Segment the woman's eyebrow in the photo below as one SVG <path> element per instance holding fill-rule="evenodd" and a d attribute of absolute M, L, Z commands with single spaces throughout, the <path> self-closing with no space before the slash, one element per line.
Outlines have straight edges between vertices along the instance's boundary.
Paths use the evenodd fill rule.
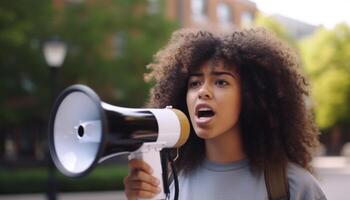
<path fill-rule="evenodd" d="M 229 72 L 219 71 L 212 71 L 211 74 L 216 76 L 227 75 L 232 76 L 233 78 L 237 78 L 236 77 L 233 73 Z"/>
<path fill-rule="evenodd" d="M 230 72 L 220 71 L 213 71 L 209 74 L 216 76 L 226 75 L 230 76 L 234 78 L 237 78 L 234 74 Z M 200 77 L 204 76 L 204 73 L 200 72 L 195 72 L 190 74 L 189 73 L 189 77 Z"/>

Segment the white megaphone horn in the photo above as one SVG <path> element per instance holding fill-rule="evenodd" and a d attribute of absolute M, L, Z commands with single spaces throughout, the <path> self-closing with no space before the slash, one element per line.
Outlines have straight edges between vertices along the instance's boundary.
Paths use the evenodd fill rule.
<path fill-rule="evenodd" d="M 190 125 L 186 115 L 180 111 L 169 107 L 162 109 L 138 109 L 118 107 L 100 101 L 99 97 L 93 90 L 86 86 L 82 85 L 73 85 L 64 90 L 57 99 L 52 110 L 49 123 L 49 147 L 52 158 L 57 168 L 65 175 L 71 177 L 80 177 L 87 174 L 99 163 L 109 158 L 120 154 L 124 152 L 130 153 L 129 158 L 141 159 L 148 163 L 153 169 L 153 175 L 161 181 L 162 191 L 157 196 L 151 199 L 165 199 L 160 152 L 163 148 L 172 148 L 181 146 L 186 142 L 189 136 Z"/>

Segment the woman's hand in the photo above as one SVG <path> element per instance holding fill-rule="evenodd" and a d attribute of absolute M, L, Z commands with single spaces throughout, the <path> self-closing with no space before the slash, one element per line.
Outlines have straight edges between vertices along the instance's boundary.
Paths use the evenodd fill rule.
<path fill-rule="evenodd" d="M 160 192 L 159 183 L 161 182 L 151 175 L 153 172 L 152 168 L 145 162 L 141 160 L 138 160 L 134 159 L 129 161 L 129 167 L 130 171 L 129 175 L 124 178 L 124 182 L 126 197 L 127 195 L 128 200 L 134 200 L 137 198 L 151 198 L 155 196 L 156 194 Z"/>

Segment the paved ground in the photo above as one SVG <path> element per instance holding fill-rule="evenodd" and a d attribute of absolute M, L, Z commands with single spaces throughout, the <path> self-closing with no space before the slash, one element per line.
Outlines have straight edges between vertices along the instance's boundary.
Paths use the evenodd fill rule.
<path fill-rule="evenodd" d="M 329 200 L 350 200 L 350 160 L 348 160 L 343 157 L 321 157 L 314 161 L 314 165 L 316 168 L 319 180 L 323 189 L 327 196 Z"/>
<path fill-rule="evenodd" d="M 320 173 L 321 178 L 320 182 L 323 188 L 325 193 L 329 200 L 349 200 L 350 198 L 350 173 L 345 174 L 341 173 L 335 173 L 337 174 L 331 173 Z"/>

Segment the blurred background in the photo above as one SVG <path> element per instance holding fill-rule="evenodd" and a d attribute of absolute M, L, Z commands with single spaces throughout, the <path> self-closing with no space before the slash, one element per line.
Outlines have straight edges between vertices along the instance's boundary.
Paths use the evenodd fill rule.
<path fill-rule="evenodd" d="M 105 102 L 124 107 L 142 107 L 146 99 L 150 85 L 145 83 L 143 78 L 147 65 L 151 60 L 154 53 L 166 43 L 173 31 L 181 27 L 195 27 L 222 31 L 255 26 L 264 26 L 293 47 L 300 56 L 303 68 L 310 81 L 311 97 L 305 100 L 314 113 L 317 124 L 321 131 L 320 139 L 321 145 L 313 164 L 329 199 L 347 199 L 350 192 L 343 188 L 350 187 L 350 16 L 346 9 L 349 5 L 346 0 L 321 1 L 233 0 L 45 0 L 1 0 L 0 5 L 0 173 L 0 199 L 123 199 L 123 178 L 127 173 L 127 159 L 123 157 L 113 159 L 101 165 L 86 177 L 76 180 L 64 177 L 53 168 L 48 152 L 47 137 L 48 116 L 55 97 L 63 88 L 76 83 L 86 84 L 95 90 Z"/>

